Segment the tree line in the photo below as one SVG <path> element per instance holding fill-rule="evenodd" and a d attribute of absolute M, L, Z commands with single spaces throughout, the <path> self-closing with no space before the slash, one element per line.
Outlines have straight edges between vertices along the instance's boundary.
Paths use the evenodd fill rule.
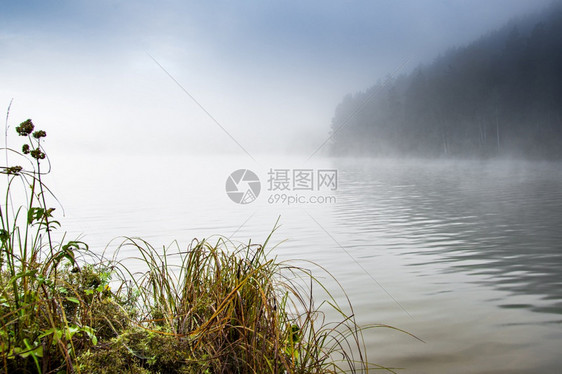
<path fill-rule="evenodd" d="M 543 12 L 517 19 L 465 46 L 452 48 L 427 65 L 421 65 L 408 74 L 385 79 L 363 92 L 347 95 L 336 109 L 332 124 L 332 153 L 338 155 L 413 156 L 436 157 L 485 157 L 510 156 L 544 159 L 562 159 L 562 3 L 552 5 Z"/>

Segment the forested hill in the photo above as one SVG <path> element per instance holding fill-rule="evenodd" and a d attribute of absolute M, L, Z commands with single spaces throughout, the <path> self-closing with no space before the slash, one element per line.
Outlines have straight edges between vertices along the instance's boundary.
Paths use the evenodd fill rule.
<path fill-rule="evenodd" d="M 418 67 L 408 75 L 391 77 L 363 92 L 346 96 L 338 106 L 332 124 L 332 153 L 339 155 L 411 156 L 442 157 L 485 157 L 510 156 L 545 159 L 562 159 L 562 7 L 559 2 L 542 13 L 516 20 L 468 45 L 452 49 L 440 56 L 430 65 Z"/>

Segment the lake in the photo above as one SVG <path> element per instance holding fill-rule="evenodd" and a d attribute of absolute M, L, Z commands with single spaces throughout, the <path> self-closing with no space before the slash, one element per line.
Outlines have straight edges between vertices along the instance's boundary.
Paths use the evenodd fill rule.
<path fill-rule="evenodd" d="M 101 252 L 112 239 L 121 236 L 140 236 L 159 248 L 177 240 L 183 248 L 193 239 L 220 234 L 241 242 L 263 242 L 280 216 L 280 226 L 271 242 L 279 245 L 272 252 L 281 259 L 312 261 L 324 267 L 340 281 L 352 302 L 357 320 L 364 325 L 380 323 L 394 326 L 418 336 L 423 342 L 392 329 L 377 328 L 364 331 L 370 361 L 409 373 L 556 373 L 562 364 L 562 170 L 558 163 L 509 161 L 447 161 L 342 159 L 286 157 L 256 156 L 257 163 L 244 156 L 137 155 L 106 155 L 74 156 L 52 155 L 54 171 L 47 182 L 64 206 L 65 215 L 61 220 L 71 239 L 79 235 L 96 251 Z M 258 198 L 249 204 L 238 204 L 230 200 L 225 191 L 225 182 L 232 171 L 248 168 L 260 178 L 261 188 Z M 337 185 L 330 185 L 330 179 L 321 180 L 320 172 L 337 174 Z M 271 187 L 284 181 L 289 183 L 290 190 L 275 190 Z M 312 177 L 312 191 L 306 189 L 306 172 Z M 334 288 L 336 297 L 343 302 L 343 295 Z M 302 200 L 288 204 L 289 197 Z"/>

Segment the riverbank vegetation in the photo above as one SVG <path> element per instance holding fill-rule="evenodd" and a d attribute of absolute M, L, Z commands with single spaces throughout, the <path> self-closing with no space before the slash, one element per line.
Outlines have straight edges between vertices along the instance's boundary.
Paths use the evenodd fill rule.
<path fill-rule="evenodd" d="M 263 244 L 236 244 L 221 236 L 213 241 L 195 239 L 186 249 L 178 245 L 158 250 L 139 238 L 124 238 L 108 259 L 105 253 L 91 249 L 82 241 L 66 239 L 49 202 L 56 201 L 42 179 L 50 167 L 43 145 L 47 133 L 35 129 L 31 120 L 26 120 L 15 129 L 26 142 L 18 149 L 5 148 L 6 160 L 17 159 L 20 165 L 1 167 L 5 186 L 0 212 L 0 372 L 16 373 L 293 373 L 367 372 L 369 368 L 360 329 L 355 322 L 351 305 L 341 308 L 327 289 L 328 300 L 316 305 L 311 287 L 324 287 L 309 270 L 270 258 L 268 237 Z M 342 318 L 332 324 L 324 319 L 323 310 L 330 308 Z"/>

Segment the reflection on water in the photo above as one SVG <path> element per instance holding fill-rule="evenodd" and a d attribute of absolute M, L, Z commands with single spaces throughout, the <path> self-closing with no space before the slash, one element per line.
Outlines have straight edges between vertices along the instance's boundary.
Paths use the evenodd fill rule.
<path fill-rule="evenodd" d="M 556 164 L 477 163 L 473 162 L 437 163 L 394 163 L 383 165 L 371 162 L 370 167 L 344 171 L 341 179 L 350 181 L 341 192 L 340 204 L 336 207 L 349 225 L 363 228 L 362 232 L 379 229 L 395 239 L 391 246 L 402 255 L 409 258 L 408 266 L 417 267 L 416 274 L 424 276 L 424 269 L 432 270 L 435 264 L 440 263 L 446 266 L 439 268 L 446 273 L 461 272 L 475 276 L 468 281 L 491 286 L 510 293 L 542 297 L 544 304 L 519 304 L 505 300 L 499 303 L 499 307 L 512 308 L 520 307 L 540 312 L 562 313 L 562 184 L 562 173 Z"/>
<path fill-rule="evenodd" d="M 264 181 L 269 167 L 306 167 L 300 159 L 260 159 L 260 165 L 249 164 L 245 158 L 163 157 L 140 158 L 119 156 L 85 160 L 59 159 L 52 187 L 66 206 L 67 216 L 63 221 L 72 236 L 83 232 L 87 242 L 101 251 L 112 238 L 120 235 L 141 236 L 158 247 L 176 240 L 185 245 L 194 237 L 224 234 L 242 242 L 264 240 L 280 215 L 282 226 L 274 237 L 283 242 L 273 253 L 283 259 L 305 258 L 327 268 L 344 286 L 353 304 L 356 317 L 361 324 L 386 323 L 405 329 L 423 339 L 424 343 L 390 329 L 371 329 L 364 333 L 371 361 L 388 366 L 408 368 L 408 373 L 494 373 L 557 372 L 562 362 L 559 352 L 562 336 L 562 173 L 558 164 L 509 162 L 430 162 L 412 161 L 316 160 L 312 168 L 326 167 L 339 169 L 337 204 L 286 207 L 268 204 L 264 194 L 254 203 L 243 206 L 231 203 L 224 190 L 225 178 L 236 169 L 249 167 Z"/>
<path fill-rule="evenodd" d="M 557 372 L 561 362 L 557 349 L 562 341 L 562 287 L 562 175 L 559 165 L 499 162 L 441 162 L 339 161 L 341 187 L 334 213 L 337 217 L 339 237 L 348 239 L 349 247 L 373 269 L 414 317 L 413 321 L 399 315 L 396 310 L 385 317 L 427 341 L 421 347 L 387 333 L 371 340 L 380 353 L 375 356 L 401 367 L 413 368 L 411 372 L 443 373 L 454 372 L 478 373 L 487 372 Z M 381 263 L 398 260 L 402 266 L 386 274 Z M 376 311 L 378 306 L 392 303 L 379 301 L 371 304 Z"/>

